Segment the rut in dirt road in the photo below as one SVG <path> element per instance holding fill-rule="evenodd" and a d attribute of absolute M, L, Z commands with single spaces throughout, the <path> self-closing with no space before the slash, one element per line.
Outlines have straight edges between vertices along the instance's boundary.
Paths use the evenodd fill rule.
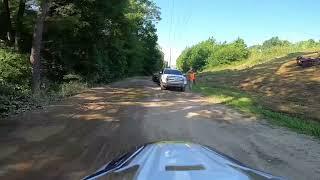
<path fill-rule="evenodd" d="M 244 116 L 238 112 L 220 104 L 211 104 L 202 97 L 191 93 L 184 93 L 172 91 L 161 91 L 159 87 L 145 77 L 128 79 L 111 85 L 99 88 L 94 88 L 86 92 L 36 111 L 21 114 L 1 122 L 0 131 L 1 135 L 0 164 L 0 179 L 79 179 L 95 171 L 111 159 L 135 146 L 154 141 L 165 140 L 178 140 L 191 141 L 210 146 L 252 167 L 278 175 L 294 179 L 320 179 L 320 141 L 310 137 L 294 133 L 282 128 L 270 126 L 266 121 Z"/>

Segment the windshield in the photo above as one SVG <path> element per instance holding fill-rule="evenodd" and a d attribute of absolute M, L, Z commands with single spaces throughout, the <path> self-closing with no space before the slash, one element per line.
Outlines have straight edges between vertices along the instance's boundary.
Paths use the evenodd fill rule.
<path fill-rule="evenodd" d="M 177 70 L 168 69 L 164 70 L 164 74 L 171 74 L 178 75 L 182 75 L 181 71 Z"/>

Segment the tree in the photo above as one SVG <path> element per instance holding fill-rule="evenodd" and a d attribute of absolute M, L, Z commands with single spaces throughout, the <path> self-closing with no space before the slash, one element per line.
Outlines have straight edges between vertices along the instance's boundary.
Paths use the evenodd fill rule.
<path fill-rule="evenodd" d="M 16 24 L 15 41 L 15 49 L 18 50 L 19 50 L 20 41 L 21 37 L 22 25 L 22 20 L 25 10 L 25 6 L 26 0 L 20 0 L 19 3 L 19 7 L 16 19 Z"/>
<path fill-rule="evenodd" d="M 6 24 L 5 22 L 6 28 L 6 41 L 10 43 L 12 40 L 13 35 L 11 34 L 13 34 L 12 29 L 11 16 L 8 0 L 3 0 L 3 5 L 5 17 Z"/>
<path fill-rule="evenodd" d="M 217 43 L 212 37 L 207 40 L 199 43 L 189 48 L 186 48 L 177 59 L 177 65 L 180 70 L 187 71 L 191 67 L 197 70 L 203 70 L 207 66 L 215 66 L 221 64 L 229 63 L 240 60 L 248 58 L 249 54 L 249 51 L 243 39 L 239 38 L 236 40 L 230 43 L 225 42 L 221 43 Z"/>
<path fill-rule="evenodd" d="M 278 46 L 283 46 L 281 45 L 285 44 L 282 40 L 278 39 L 280 38 L 276 36 L 277 37 L 273 37 L 268 40 L 264 41 L 262 45 L 263 48 L 268 48 Z"/>
<path fill-rule="evenodd" d="M 17 50 L 20 48 L 19 53 L 30 52 L 31 49 L 30 61 L 32 66 L 32 89 L 34 93 L 38 93 L 40 85 L 40 74 L 42 79 L 46 79 L 57 84 L 64 82 L 63 76 L 67 74 L 73 74 L 80 75 L 83 80 L 94 83 L 104 83 L 113 81 L 117 79 L 132 75 L 149 74 L 158 70 L 163 66 L 163 54 L 157 43 L 158 39 L 155 25 L 160 19 L 160 14 L 159 9 L 152 0 L 67 0 L 13 0 L 9 1 L 12 14 L 15 20 L 13 24 L 14 40 L 14 45 Z M 4 39 L 3 26 L 0 20 L 0 28 L 1 38 Z M 1 10 L 0 14 L 1 21 L 5 14 Z M 50 8 L 45 8 L 45 4 L 50 4 Z"/>
<path fill-rule="evenodd" d="M 42 39 L 43 29 L 45 19 L 49 10 L 50 5 L 50 1 L 48 0 L 43 0 L 41 3 L 40 9 L 39 9 L 33 35 L 33 41 L 31 50 L 30 61 L 32 65 L 32 83 L 31 90 L 32 88 L 32 93 L 36 95 L 40 93 L 40 80 L 41 68 L 40 70 L 41 62 L 41 58 L 40 56 Z"/>

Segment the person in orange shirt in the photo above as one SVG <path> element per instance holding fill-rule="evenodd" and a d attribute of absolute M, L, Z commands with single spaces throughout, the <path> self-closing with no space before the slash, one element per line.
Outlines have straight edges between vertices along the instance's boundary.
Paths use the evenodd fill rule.
<path fill-rule="evenodd" d="M 189 88 L 191 91 L 194 84 L 195 86 L 196 74 L 192 67 L 191 67 L 189 71 L 188 72 L 188 82 Z"/>

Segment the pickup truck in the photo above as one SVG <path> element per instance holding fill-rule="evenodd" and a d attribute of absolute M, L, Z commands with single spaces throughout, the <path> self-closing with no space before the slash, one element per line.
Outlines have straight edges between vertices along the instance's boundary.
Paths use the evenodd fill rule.
<path fill-rule="evenodd" d="M 185 76 L 183 76 L 182 72 L 178 70 L 174 69 L 166 68 L 161 72 L 160 84 L 161 88 L 161 90 L 164 90 L 171 87 L 175 87 L 180 89 L 181 91 L 185 91 L 185 88 L 187 84 L 187 80 Z"/>

